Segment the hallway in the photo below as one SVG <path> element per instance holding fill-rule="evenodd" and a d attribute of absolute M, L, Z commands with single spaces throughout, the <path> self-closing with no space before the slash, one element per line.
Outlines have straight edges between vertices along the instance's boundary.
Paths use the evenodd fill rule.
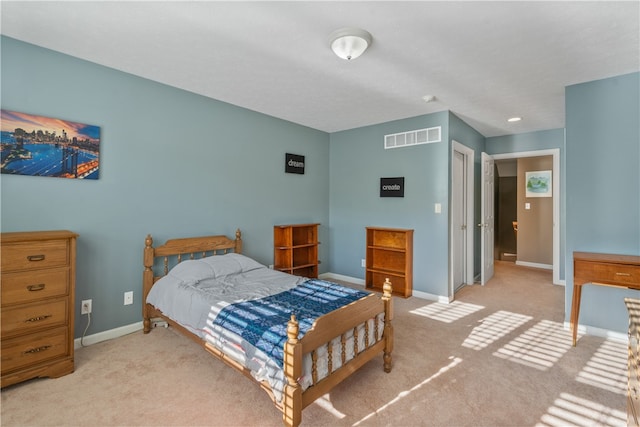
<path fill-rule="evenodd" d="M 456 293 L 455 299 L 464 301 L 470 298 L 476 303 L 487 304 L 494 307 L 544 318 L 556 322 L 564 322 L 564 286 L 553 285 L 552 280 L 553 272 L 549 270 L 519 266 L 512 262 L 495 260 L 494 275 L 484 287 L 480 285 L 466 286 Z"/>

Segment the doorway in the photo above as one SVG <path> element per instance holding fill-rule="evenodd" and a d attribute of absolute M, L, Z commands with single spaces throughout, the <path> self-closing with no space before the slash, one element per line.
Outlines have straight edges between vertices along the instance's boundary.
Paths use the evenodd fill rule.
<path fill-rule="evenodd" d="M 495 246 L 494 257 L 496 261 L 516 262 L 517 258 L 517 226 L 518 212 L 517 208 L 518 204 L 517 194 L 518 190 L 518 159 L 495 160 Z"/>
<path fill-rule="evenodd" d="M 508 159 L 517 159 L 548 156 L 552 156 L 552 219 L 551 226 L 552 244 L 552 258 L 553 284 L 563 284 L 560 279 L 560 232 L 559 228 L 560 196 L 560 154 L 559 149 L 543 150 L 522 152 L 503 154 L 497 154 L 490 156 L 497 162 Z M 529 263 L 529 266 L 536 266 Z M 527 265 L 525 262 L 520 264 Z"/>

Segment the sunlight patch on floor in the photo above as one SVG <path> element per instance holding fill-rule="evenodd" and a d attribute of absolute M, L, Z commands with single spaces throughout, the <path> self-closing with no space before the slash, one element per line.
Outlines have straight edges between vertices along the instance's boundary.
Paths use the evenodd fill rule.
<path fill-rule="evenodd" d="M 448 304 L 436 302 L 410 311 L 410 313 L 433 319 L 445 323 L 452 323 L 459 320 L 484 308 L 483 306 L 455 301 L 453 302 Z"/>
<path fill-rule="evenodd" d="M 563 324 L 546 320 L 542 320 L 495 352 L 494 356 L 541 370 L 546 370 L 552 367 L 571 347 L 572 340 L 570 332 L 564 329 Z"/>
<path fill-rule="evenodd" d="M 346 417 L 346 415 L 335 408 L 330 399 L 330 394 L 326 394 L 315 400 L 314 404 L 320 407 L 334 416 L 339 419 L 342 419 Z"/>
<path fill-rule="evenodd" d="M 594 386 L 617 394 L 626 395 L 627 391 L 628 375 L 628 349 L 626 344 L 618 341 L 605 340 L 577 376 L 576 381 Z"/>
<path fill-rule="evenodd" d="M 462 346 L 476 350 L 480 350 L 497 341 L 509 333 L 532 319 L 533 317 L 505 311 L 498 311 L 480 321 L 480 325 L 475 327 L 463 343 Z"/>
<path fill-rule="evenodd" d="M 353 424 L 353 426 L 357 426 L 365 422 L 369 419 L 380 413 L 403 398 L 409 396 L 413 392 L 419 389 L 433 380 L 437 378 L 462 362 L 460 358 L 452 356 L 448 359 L 453 360 L 447 365 L 438 370 L 439 371 L 427 378 L 410 389 L 401 392 L 394 398 L 379 408 L 372 412 Z"/>
<path fill-rule="evenodd" d="M 536 425 L 536 427 L 564 427 L 568 425 L 583 427 L 596 425 L 606 427 L 622 427 L 627 425 L 627 416 L 624 412 L 607 407 L 596 402 L 585 399 L 567 393 L 563 393 L 554 402 L 547 412 Z"/>

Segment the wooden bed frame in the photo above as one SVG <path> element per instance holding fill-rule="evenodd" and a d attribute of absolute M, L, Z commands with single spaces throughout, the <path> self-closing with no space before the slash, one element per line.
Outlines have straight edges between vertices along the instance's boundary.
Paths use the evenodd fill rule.
<path fill-rule="evenodd" d="M 359 368 L 382 352 L 384 371 L 389 373 L 392 367 L 393 331 L 391 323 L 393 316 L 391 292 L 391 284 L 387 278 L 382 296 L 372 294 L 317 319 L 302 339 L 298 339 L 298 323 L 293 315 L 287 329 L 288 339 L 284 347 L 284 372 L 287 380 L 282 401 L 278 404 L 268 383 L 255 380 L 249 370 L 228 357 L 216 348 L 167 317 L 159 310 L 146 302 L 147 296 L 156 281 L 169 272 L 171 262 L 178 263 L 186 259 L 192 259 L 231 252 L 242 253 L 241 231 L 237 229 L 235 240 L 222 235 L 186 238 L 168 240 L 164 245 L 154 247 L 151 235 L 146 236 L 144 249 L 143 296 L 143 312 L 144 334 L 151 332 L 151 318 L 161 318 L 174 328 L 198 343 L 207 351 L 260 385 L 269 395 L 277 407 L 282 411 L 284 424 L 288 426 L 298 426 L 302 418 L 302 410 L 321 396 L 325 394 Z M 345 333 L 353 330 L 357 342 L 356 327 L 382 313 L 384 314 L 384 327 L 381 339 L 373 344 L 368 345 L 349 361 L 345 360 Z M 330 342 L 337 337 L 342 341 L 341 355 L 335 355 L 329 350 L 329 373 L 327 377 L 317 381 L 315 350 Z M 311 353 L 313 364 L 313 385 L 303 391 L 296 379 L 301 377 L 303 354 Z M 342 357 L 342 366 L 331 373 L 332 358 Z M 365 328 L 365 337 L 369 329 Z"/>

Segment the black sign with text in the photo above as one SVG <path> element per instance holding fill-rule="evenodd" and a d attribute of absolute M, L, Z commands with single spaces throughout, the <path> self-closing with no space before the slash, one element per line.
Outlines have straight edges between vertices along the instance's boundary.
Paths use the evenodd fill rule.
<path fill-rule="evenodd" d="M 404 197 L 404 177 L 393 177 L 391 178 L 380 178 L 380 197 Z"/>
<path fill-rule="evenodd" d="M 305 156 L 287 153 L 286 152 L 285 163 L 285 172 L 287 173 L 304 174 L 305 162 Z"/>

